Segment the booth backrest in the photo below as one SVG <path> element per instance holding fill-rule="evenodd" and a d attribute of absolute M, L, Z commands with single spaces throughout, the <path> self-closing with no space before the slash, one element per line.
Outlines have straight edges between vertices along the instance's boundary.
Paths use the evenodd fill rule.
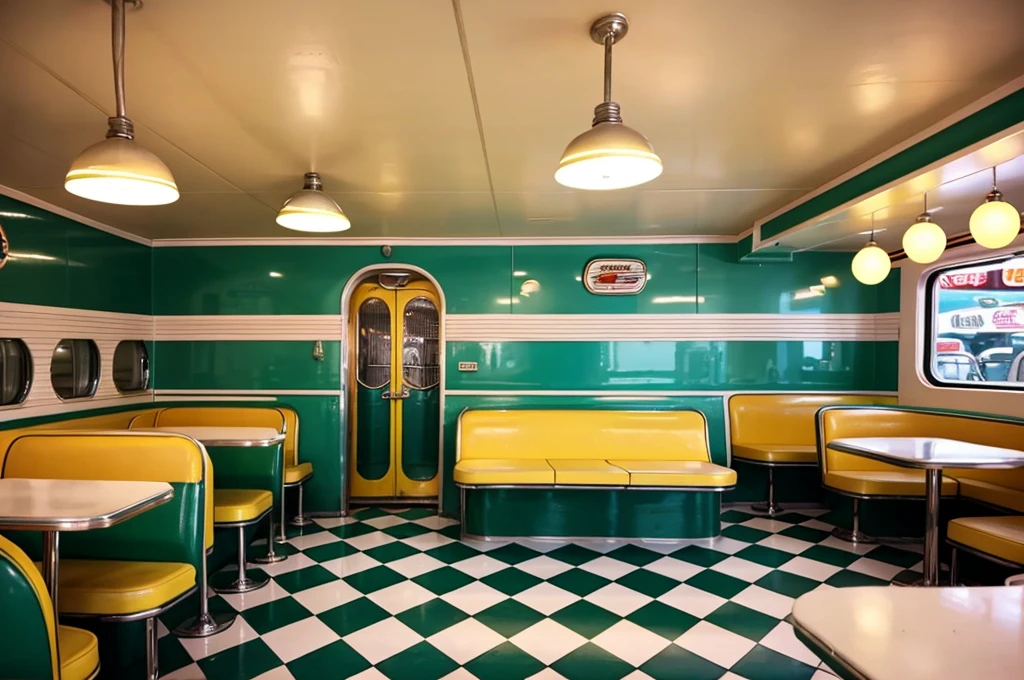
<path fill-rule="evenodd" d="M 700 411 L 533 410 L 466 410 L 459 419 L 456 459 L 555 459 L 686 460 L 710 461 L 706 420 Z"/>
<path fill-rule="evenodd" d="M 820 410 L 818 418 L 818 435 L 825 448 L 821 471 L 857 471 L 903 469 L 859 456 L 839 452 L 827 447 L 828 442 L 841 438 L 860 437 L 938 437 L 1019 450 L 1024 448 L 1024 422 L 976 415 L 940 413 L 900 408 L 837 407 Z M 953 476 L 980 480 L 1024 491 L 1024 469 L 994 470 L 973 470 L 949 468 L 946 472 Z"/>
<path fill-rule="evenodd" d="M 52 604 L 39 570 L 22 550 L 8 539 L 0 535 L 0 677 L 30 680 L 58 680 L 59 674 L 56 635 Z"/>
<path fill-rule="evenodd" d="M 66 432 L 32 432 L 18 437 L 8 447 L 0 468 L 0 477 L 15 478 L 132 481 L 157 481 L 170 483 L 175 492 L 171 501 L 103 531 L 65 532 L 60 539 L 62 557 L 187 563 L 193 565 L 198 573 L 212 532 L 212 479 L 205 449 L 190 438 L 170 433 L 83 430 Z"/>
<path fill-rule="evenodd" d="M 278 410 L 284 415 L 286 425 L 283 455 L 285 466 L 296 466 L 299 462 L 298 456 L 299 450 L 299 421 L 297 412 L 290 407 L 278 407 Z"/>
<path fill-rule="evenodd" d="M 153 418 L 158 410 L 154 408 L 133 409 L 98 415 L 74 418 L 13 429 L 0 432 L 0 454 L 7 449 L 11 442 L 18 437 L 29 432 L 73 430 L 124 430 L 129 428 L 129 424 L 137 417 L 144 421 L 148 418 Z"/>
<path fill-rule="evenodd" d="M 187 406 L 189 407 L 170 407 L 159 410 L 156 416 L 154 425 L 160 427 L 189 426 L 228 426 L 251 427 L 268 427 L 280 432 L 285 432 L 286 422 L 285 416 L 278 408 L 262 407 Z M 133 423 L 133 428 L 142 426 Z"/>
<path fill-rule="evenodd" d="M 819 408 L 828 406 L 851 405 L 896 404 L 896 397 L 876 395 L 778 393 L 774 394 L 738 394 L 731 397 L 728 402 L 731 443 L 735 445 L 788 445 L 815 446 L 815 415 Z"/>

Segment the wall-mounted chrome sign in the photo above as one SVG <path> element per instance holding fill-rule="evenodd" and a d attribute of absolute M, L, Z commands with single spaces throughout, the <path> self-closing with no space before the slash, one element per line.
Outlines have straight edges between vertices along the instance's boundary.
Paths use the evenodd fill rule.
<path fill-rule="evenodd" d="M 589 292 L 599 295 L 632 295 L 637 294 L 643 290 L 647 281 L 647 272 L 645 262 L 634 259 L 595 259 L 587 264 L 583 277 L 584 285 Z"/>
<path fill-rule="evenodd" d="M 0 267 L 2 269 L 9 259 L 9 243 L 5 233 L 0 225 Z"/>

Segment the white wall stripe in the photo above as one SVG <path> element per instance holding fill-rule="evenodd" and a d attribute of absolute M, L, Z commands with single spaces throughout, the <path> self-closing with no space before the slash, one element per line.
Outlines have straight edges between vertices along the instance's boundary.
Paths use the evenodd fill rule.
<path fill-rule="evenodd" d="M 298 389 L 294 390 L 264 389 L 158 389 L 155 393 L 158 397 L 178 395 L 261 395 L 302 396 L 338 396 L 340 391 L 334 390 Z"/>

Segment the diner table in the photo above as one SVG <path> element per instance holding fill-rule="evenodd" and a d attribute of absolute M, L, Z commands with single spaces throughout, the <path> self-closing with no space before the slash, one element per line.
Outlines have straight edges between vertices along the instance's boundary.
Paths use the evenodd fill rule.
<path fill-rule="evenodd" d="M 1024 467 L 1024 451 L 983 445 L 942 438 L 918 437 L 868 437 L 835 439 L 826 445 L 832 449 L 907 468 L 925 470 L 926 511 L 923 564 L 923 576 L 919 584 L 926 586 L 939 586 L 939 514 L 943 468 L 977 469 L 1004 469 Z"/>
<path fill-rule="evenodd" d="M 797 637 L 843 677 L 864 680 L 963 680 L 969 678 L 1024 679 L 1024 586 L 977 587 L 901 588 L 866 587 L 815 590 L 800 597 L 794 603 L 791 619 Z"/>

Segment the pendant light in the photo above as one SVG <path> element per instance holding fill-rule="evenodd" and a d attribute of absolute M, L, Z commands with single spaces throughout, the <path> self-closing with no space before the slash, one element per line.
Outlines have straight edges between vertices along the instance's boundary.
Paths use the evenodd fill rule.
<path fill-rule="evenodd" d="M 106 139 L 85 149 L 72 163 L 65 180 L 65 189 L 75 195 L 95 201 L 125 205 L 161 205 L 175 202 L 180 196 L 171 172 L 159 158 L 135 143 L 133 124 L 126 114 L 124 75 L 125 35 L 124 0 L 110 0 L 112 20 L 112 44 L 116 109 L 114 117 L 109 118 Z"/>
<path fill-rule="evenodd" d="M 947 240 L 946 234 L 939 225 L 933 222 L 928 211 L 927 193 L 924 193 L 924 210 L 916 219 L 915 223 L 904 233 L 902 241 L 903 248 L 908 258 L 915 263 L 926 264 L 936 261 L 942 254 L 946 248 Z"/>
<path fill-rule="evenodd" d="M 556 182 L 568 187 L 589 190 L 611 190 L 636 186 L 654 179 L 662 173 L 662 163 L 649 142 L 642 134 L 623 124 L 619 105 L 611 99 L 612 46 L 624 38 L 628 30 L 628 20 L 622 13 L 614 13 L 598 19 L 591 25 L 590 35 L 594 41 L 604 46 L 604 101 L 595 107 L 592 128 L 571 141 L 562 156 L 555 174 Z"/>
<path fill-rule="evenodd" d="M 891 269 L 891 261 L 887 252 L 879 247 L 873 238 L 874 234 L 874 214 L 872 214 L 872 228 L 870 241 L 854 256 L 851 267 L 855 279 L 866 285 L 875 285 L 882 282 L 888 275 Z"/>
<path fill-rule="evenodd" d="M 323 233 L 345 231 L 351 227 L 350 221 L 335 201 L 323 192 L 321 177 L 316 171 L 304 174 L 304 188 L 287 199 L 277 216 L 276 222 L 283 227 L 297 231 Z"/>
<path fill-rule="evenodd" d="M 1004 201 L 1002 193 L 996 187 L 996 168 L 992 167 L 993 183 L 992 190 L 986 195 L 986 202 L 975 209 L 970 218 L 970 233 L 976 242 L 986 248 L 997 249 L 1008 245 L 1019 235 L 1021 224 L 1021 215 L 1012 205 Z"/>

